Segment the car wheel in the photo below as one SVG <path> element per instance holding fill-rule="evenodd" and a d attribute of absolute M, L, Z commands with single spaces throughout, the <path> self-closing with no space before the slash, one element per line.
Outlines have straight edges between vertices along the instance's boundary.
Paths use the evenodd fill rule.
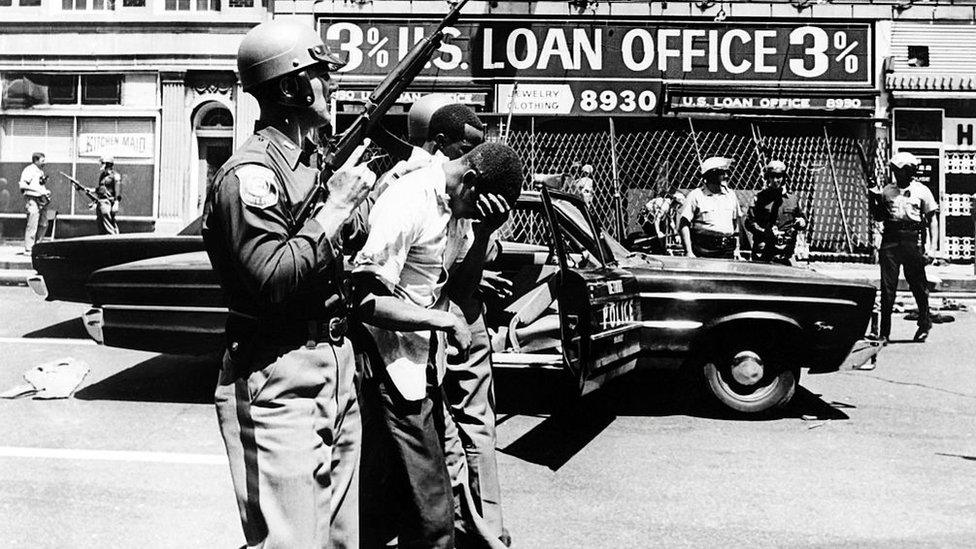
<path fill-rule="evenodd" d="M 785 406 L 794 395 L 800 376 L 799 368 L 778 364 L 774 361 L 767 361 L 756 351 L 745 349 L 732 354 L 705 360 L 702 369 L 707 392 L 721 405 L 736 412 L 747 414 L 757 414 Z"/>

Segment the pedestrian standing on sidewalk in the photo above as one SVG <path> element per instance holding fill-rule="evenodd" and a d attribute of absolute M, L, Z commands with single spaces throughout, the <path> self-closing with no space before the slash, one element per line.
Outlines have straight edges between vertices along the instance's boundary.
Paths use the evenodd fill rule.
<path fill-rule="evenodd" d="M 879 254 L 881 281 L 881 315 L 879 337 L 886 341 L 890 337 L 892 312 L 899 278 L 899 269 L 904 266 L 905 277 L 917 304 L 919 316 L 914 341 L 925 342 L 932 326 L 928 303 L 928 283 L 925 271 L 927 257 L 934 256 L 939 232 L 937 211 L 938 206 L 930 190 L 916 179 L 920 160 L 911 153 L 899 152 L 890 158 L 890 168 L 893 181 L 882 188 L 869 190 L 869 202 L 872 215 L 884 225 Z"/>
<path fill-rule="evenodd" d="M 34 244 L 41 241 L 46 233 L 47 225 L 46 209 L 50 201 L 51 192 L 45 185 L 47 176 L 43 169 L 47 159 L 43 153 L 37 152 L 32 155 L 32 162 L 22 172 L 19 183 L 19 188 L 24 198 L 27 215 L 24 240 L 24 255 L 30 255 Z"/>

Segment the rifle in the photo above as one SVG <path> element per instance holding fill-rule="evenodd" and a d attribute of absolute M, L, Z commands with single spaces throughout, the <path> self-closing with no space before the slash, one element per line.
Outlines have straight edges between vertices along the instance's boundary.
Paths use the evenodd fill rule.
<path fill-rule="evenodd" d="M 326 192 L 326 183 L 335 171 L 345 163 L 359 144 L 374 130 L 379 121 L 420 72 L 424 70 L 426 64 L 443 42 L 446 27 L 454 24 L 460 16 L 460 11 L 469 0 L 459 0 L 432 33 L 416 44 L 413 48 L 392 70 L 371 93 L 360 114 L 348 129 L 331 144 L 331 150 L 325 154 L 317 183 L 303 200 L 296 219 L 303 220 L 314 205 L 323 199 Z"/>
<path fill-rule="evenodd" d="M 70 181 L 75 190 L 83 194 L 93 202 L 97 202 L 98 198 L 95 194 L 93 190 L 86 187 L 69 175 L 62 171 L 58 173 Z"/>
<path fill-rule="evenodd" d="M 875 171 L 869 162 L 862 143 L 858 140 L 857 145 L 857 151 L 861 166 L 867 185 L 867 192 L 869 213 L 875 222 L 884 221 L 887 217 L 887 213 L 880 199 L 880 192 L 881 186 L 876 176 Z"/>

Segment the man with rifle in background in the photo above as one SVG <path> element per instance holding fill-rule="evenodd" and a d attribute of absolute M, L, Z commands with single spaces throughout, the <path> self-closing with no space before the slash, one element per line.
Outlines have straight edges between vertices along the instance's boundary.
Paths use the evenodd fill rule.
<path fill-rule="evenodd" d="M 114 169 L 114 157 L 104 154 L 100 159 L 102 168 L 98 177 L 98 183 L 95 189 L 97 226 L 99 234 L 118 234 L 119 230 L 115 217 L 121 201 L 121 174 Z"/>

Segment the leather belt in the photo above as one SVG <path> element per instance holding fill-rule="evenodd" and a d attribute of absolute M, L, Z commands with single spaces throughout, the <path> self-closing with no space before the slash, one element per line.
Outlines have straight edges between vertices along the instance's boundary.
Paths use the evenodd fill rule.
<path fill-rule="evenodd" d="M 334 344 L 340 344 L 349 331 L 349 323 L 347 318 L 343 316 L 311 320 L 284 320 L 258 318 L 232 310 L 228 319 L 228 331 L 236 332 L 230 337 L 240 336 L 261 339 L 270 343 L 303 344 L 309 347 L 313 347 L 320 342 L 328 342 Z"/>

